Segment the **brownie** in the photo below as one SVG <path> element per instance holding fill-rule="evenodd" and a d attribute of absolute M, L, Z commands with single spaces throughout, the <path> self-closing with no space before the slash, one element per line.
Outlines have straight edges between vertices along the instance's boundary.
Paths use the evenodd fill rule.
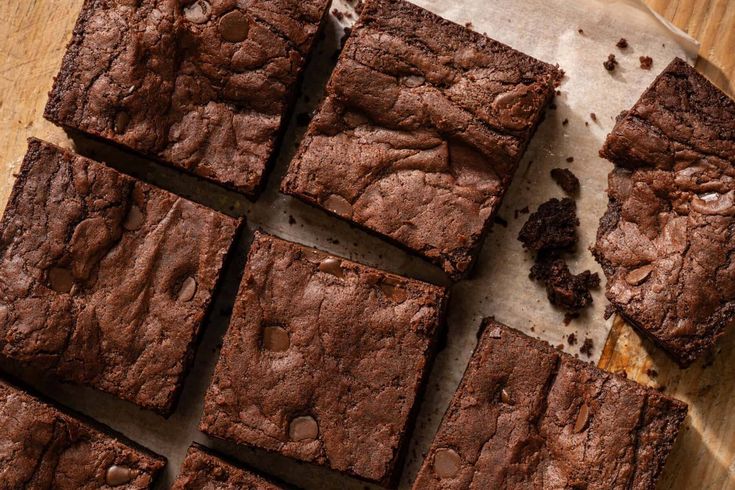
<path fill-rule="evenodd" d="M 571 313 L 575 313 L 589 306 L 593 301 L 590 290 L 599 287 L 600 280 L 599 275 L 588 270 L 576 275 L 571 273 L 565 260 L 554 255 L 541 254 L 535 261 L 530 274 L 530 278 L 544 283 L 546 289 L 549 302 Z"/>
<path fill-rule="evenodd" d="M 514 488 L 573 489 L 653 489 L 687 412 L 686 404 L 619 376 L 608 373 L 490 319 L 485 319 L 482 326 L 483 330 L 462 381 L 452 400 L 413 487 L 417 489 Z"/>
<path fill-rule="evenodd" d="M 447 296 L 446 289 L 388 273 L 258 232 L 251 248 L 229 328 L 211 386 L 207 392 L 201 430 L 211 436 L 271 451 L 299 460 L 322 465 L 351 476 L 383 484 L 394 483 L 418 405 L 420 393 L 433 358 Z"/>
<path fill-rule="evenodd" d="M 85 0 L 71 40 L 45 110 L 45 118 L 68 129 L 104 139 L 254 197 L 260 188 L 285 126 L 301 75 L 327 13 L 328 0 Z"/>
<path fill-rule="evenodd" d="M 580 225 L 576 213 L 576 202 L 570 198 L 557 199 L 553 198 L 541 204 L 537 210 L 531 214 L 519 232 L 518 239 L 527 249 L 538 252 L 553 250 L 569 250 L 575 247 L 578 239 L 576 229 Z"/>
<path fill-rule="evenodd" d="M 225 461 L 198 444 L 194 443 L 188 450 L 187 454 L 180 473 L 172 488 L 174 490 L 200 490 L 204 489 L 231 490 L 247 489 L 268 490 L 279 490 L 283 488 L 252 472 Z"/>
<path fill-rule="evenodd" d="M 562 74 L 560 70 L 402 0 L 371 0 L 365 3 L 359 20 L 344 47 L 321 104 L 282 183 L 281 190 L 358 225 L 440 265 L 455 279 L 468 273 L 517 166 Z"/>
<path fill-rule="evenodd" d="M 171 413 L 193 354 L 193 349 L 224 260 L 239 225 L 239 221 L 122 174 L 103 165 L 47 143 L 32 138 L 0 225 L 0 355 L 72 382 L 90 386 L 165 415 Z"/>
<path fill-rule="evenodd" d="M 593 251 L 607 278 L 607 297 L 618 312 L 666 351 L 682 366 L 687 366 L 712 347 L 718 337 L 735 322 L 735 172 L 735 103 L 684 61 L 676 58 L 655 80 L 631 109 L 620 116 L 599 153 L 615 164 L 608 184 L 609 206 L 601 221 Z"/>
<path fill-rule="evenodd" d="M 0 474 L 0 488 L 6 489 L 61 490 L 89 490 L 105 488 L 146 489 L 153 488 L 154 481 L 165 465 L 165 459 L 128 441 L 95 423 L 85 420 L 36 397 L 0 378 Z"/>

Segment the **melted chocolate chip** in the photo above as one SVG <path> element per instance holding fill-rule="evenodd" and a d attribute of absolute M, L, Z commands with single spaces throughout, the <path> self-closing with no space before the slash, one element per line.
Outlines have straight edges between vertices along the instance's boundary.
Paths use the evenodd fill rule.
<path fill-rule="evenodd" d="M 587 404 L 583 403 L 578 413 L 573 430 L 575 434 L 583 431 L 587 426 L 589 418 L 589 408 Z"/>
<path fill-rule="evenodd" d="M 312 439 L 316 439 L 319 433 L 319 430 L 317 422 L 312 416 L 300 416 L 295 418 L 290 422 L 289 429 L 289 438 L 293 441 L 298 441 Z"/>
<path fill-rule="evenodd" d="M 344 278 L 344 272 L 341 267 L 341 261 L 335 258 L 331 257 L 327 257 L 322 260 L 319 264 L 319 271 L 327 273 L 333 275 L 340 278 Z"/>
<path fill-rule="evenodd" d="M 433 466 L 435 473 L 441 478 L 450 478 L 454 476 L 458 473 L 461 466 L 461 459 L 458 453 L 454 450 L 450 448 L 443 448 L 437 450 L 434 455 Z"/>
<path fill-rule="evenodd" d="M 177 298 L 179 302 L 186 302 L 191 301 L 194 297 L 197 290 L 197 283 L 194 278 L 189 276 L 183 282 L 179 290 Z"/>
<path fill-rule="evenodd" d="M 234 10 L 221 17 L 219 24 L 219 30 L 223 39 L 228 42 L 240 42 L 247 39 L 249 27 L 247 18 L 243 13 L 238 10 Z"/>
<path fill-rule="evenodd" d="M 135 476 L 135 471 L 125 466 L 112 465 L 108 469 L 105 476 L 105 480 L 108 485 L 113 487 L 128 484 Z"/>
<path fill-rule="evenodd" d="M 283 327 L 277 326 L 268 326 L 263 329 L 263 347 L 267 350 L 275 352 L 285 352 L 290 346 L 290 338 L 288 332 Z"/>
<path fill-rule="evenodd" d="M 74 285 L 74 279 L 70 270 L 65 268 L 54 267 L 48 271 L 48 278 L 51 289 L 61 293 L 69 293 Z"/>

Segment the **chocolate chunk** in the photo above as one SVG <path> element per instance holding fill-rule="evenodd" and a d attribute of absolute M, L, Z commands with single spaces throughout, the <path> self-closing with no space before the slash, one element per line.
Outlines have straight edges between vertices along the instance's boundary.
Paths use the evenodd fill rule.
<path fill-rule="evenodd" d="M 538 210 L 530 215 L 528 219 L 519 232 L 518 240 L 522 242 L 525 248 L 535 251 L 539 251 L 567 249 L 573 249 L 577 242 L 576 228 L 580 224 L 576 214 L 576 205 L 574 200 L 570 198 L 559 199 L 553 198 L 539 206 Z"/>
<path fill-rule="evenodd" d="M 197 284 L 196 280 L 192 277 L 188 277 L 183 281 L 179 290 L 177 298 L 179 302 L 186 302 L 191 301 L 194 297 L 197 290 Z"/>
<path fill-rule="evenodd" d="M 240 42 L 248 38 L 249 25 L 247 17 L 240 10 L 233 10 L 222 16 L 219 23 L 220 34 L 225 41 L 232 42 Z"/>
<path fill-rule="evenodd" d="M 454 476 L 458 473 L 461 466 L 461 458 L 455 450 L 450 448 L 437 449 L 434 455 L 433 466 L 435 473 L 441 478 L 450 478 Z"/>
<path fill-rule="evenodd" d="M 316 439 L 319 433 L 319 429 L 317 421 L 312 416 L 300 416 L 295 418 L 290 422 L 289 429 L 289 438 L 293 441 L 299 441 L 312 439 Z"/>
<path fill-rule="evenodd" d="M 553 180 L 569 195 L 577 195 L 580 189 L 580 183 L 577 177 L 569 169 L 563 168 L 553 168 L 550 173 Z"/>
<path fill-rule="evenodd" d="M 268 326 L 263 329 L 263 347 L 267 350 L 275 352 L 283 352 L 289 349 L 290 343 L 290 338 L 287 330 L 279 326 Z"/>
<path fill-rule="evenodd" d="M 581 432 L 586 429 L 587 425 L 589 421 L 589 408 L 587 404 L 583 403 L 580 408 L 574 425 L 573 432 L 577 433 Z"/>
<path fill-rule="evenodd" d="M 344 278 L 345 277 L 343 269 L 341 267 L 341 260 L 331 257 L 327 257 L 322 260 L 319 264 L 319 271 L 327 273 L 333 275 L 340 278 Z"/>
<path fill-rule="evenodd" d="M 109 467 L 105 475 L 105 481 L 108 485 L 113 487 L 128 484 L 135 476 L 135 472 L 126 466 L 112 465 L 114 466 Z"/>

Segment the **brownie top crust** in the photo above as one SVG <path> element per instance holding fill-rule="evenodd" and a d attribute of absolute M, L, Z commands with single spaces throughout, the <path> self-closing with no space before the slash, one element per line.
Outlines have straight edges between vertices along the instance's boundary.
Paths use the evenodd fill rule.
<path fill-rule="evenodd" d="M 402 0 L 368 0 L 346 44 L 326 90 L 326 96 L 316 114 L 282 184 L 282 190 L 385 237 L 437 263 L 457 279 L 470 269 L 479 247 L 530 138 L 554 92 L 554 87 L 561 77 L 560 70 Z"/>
<path fill-rule="evenodd" d="M 201 490 L 205 489 L 220 490 L 239 490 L 243 489 L 262 490 L 283 490 L 281 487 L 252 472 L 239 467 L 216 456 L 198 444 L 193 444 L 188 451 L 180 473 L 172 488 L 174 490 Z"/>
<path fill-rule="evenodd" d="M 29 140 L 29 147 L 0 226 L 0 354 L 72 382 L 88 385 L 163 414 L 170 413 L 193 354 L 192 349 L 208 306 L 225 256 L 233 240 L 239 221 L 134 179 L 98 163 L 39 140 Z"/>
<path fill-rule="evenodd" d="M 453 398 L 414 485 L 414 490 L 483 488 L 494 489 L 535 488 L 552 489 L 653 489 L 687 411 L 684 403 L 619 376 L 609 373 L 487 318 L 483 323 L 483 332 L 459 387 Z"/>
<path fill-rule="evenodd" d="M 289 457 L 329 467 L 349 475 L 386 484 L 395 477 L 397 462 L 407 438 L 421 389 L 433 356 L 436 337 L 442 321 L 446 289 L 391 274 L 258 232 L 253 243 L 213 381 L 207 393 L 201 428 L 208 435 L 280 453 Z"/>
<path fill-rule="evenodd" d="M 165 464 L 165 459 L 146 450 L 134 446 L 97 428 L 42 401 L 0 378 L 0 475 L 0 489 L 15 489 L 95 490 L 103 488 L 150 489 Z"/>
<path fill-rule="evenodd" d="M 618 311 L 661 346 L 682 366 L 687 366 L 713 345 L 717 337 L 735 321 L 735 264 L 732 259 L 735 241 L 735 103 L 684 61 L 676 58 L 657 78 L 631 109 L 620 116 L 600 153 L 617 166 L 609 177 L 609 207 L 601 221 L 594 252 L 608 279 L 607 296 Z"/>
<path fill-rule="evenodd" d="M 122 0 L 86 0 L 48 102 L 44 116 L 59 125 L 100 137 L 252 196 L 258 191 L 278 140 L 301 73 L 313 48 L 330 0 Z"/>

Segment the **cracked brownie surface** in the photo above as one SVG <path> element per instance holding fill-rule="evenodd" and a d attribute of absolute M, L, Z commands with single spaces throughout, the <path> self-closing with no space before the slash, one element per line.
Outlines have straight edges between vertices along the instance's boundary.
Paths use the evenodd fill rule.
<path fill-rule="evenodd" d="M 23 489 L 44 490 L 94 490 L 104 488 L 146 489 L 153 488 L 153 482 L 166 463 L 164 458 L 125 442 L 116 436 L 109 435 L 72 415 L 59 410 L 53 406 L 0 379 L 0 476 L 0 489 L 7 490 Z"/>
<path fill-rule="evenodd" d="M 225 256 L 233 240 L 239 221 L 124 175 L 105 166 L 39 140 L 29 140 L 29 147 L 0 226 L 0 354 L 72 382 L 87 385 L 164 414 L 171 411 L 189 365 L 195 343 Z"/>
<path fill-rule="evenodd" d="M 234 0 L 86 0 L 46 108 L 45 117 L 61 126 L 106 139 L 179 168 L 252 196 L 259 190 L 286 120 L 299 78 L 316 41 L 317 35 L 327 11 L 329 0 L 254 0 L 246 2 Z"/>
<path fill-rule="evenodd" d="M 609 207 L 601 221 L 593 251 L 607 278 L 607 296 L 617 311 L 656 342 L 682 366 L 687 366 L 712 346 L 717 338 L 735 322 L 735 166 L 735 103 L 681 59 L 676 59 L 664 70 L 630 110 L 620 116 L 600 153 L 617 166 L 609 176 Z"/>
<path fill-rule="evenodd" d="M 281 487 L 250 471 L 241 468 L 225 461 L 216 456 L 197 444 L 193 444 L 188 451 L 180 473 L 172 488 L 174 490 L 198 490 L 202 489 L 231 490 L 249 489 L 258 490 L 281 490 Z"/>
<path fill-rule="evenodd" d="M 562 74 L 559 70 L 402 0 L 372 0 L 365 3 L 361 15 L 344 48 L 329 83 L 324 101 L 316 114 L 282 184 L 282 191 L 351 221 L 437 263 L 456 278 L 468 272 L 528 142 Z"/>
<path fill-rule="evenodd" d="M 208 435 L 280 453 L 289 457 L 329 467 L 337 471 L 385 485 L 397 476 L 397 467 L 411 427 L 422 386 L 432 360 L 446 300 L 446 289 L 377 270 L 310 248 L 258 233 L 252 246 L 214 378 L 206 396 L 204 415 L 199 427 Z"/>
<path fill-rule="evenodd" d="M 413 489 L 506 489 L 529 488 L 560 489 L 653 489 L 687 411 L 686 405 L 655 390 L 602 370 L 487 318 L 483 323 L 483 331 L 460 385 L 452 400 L 414 485 Z"/>

